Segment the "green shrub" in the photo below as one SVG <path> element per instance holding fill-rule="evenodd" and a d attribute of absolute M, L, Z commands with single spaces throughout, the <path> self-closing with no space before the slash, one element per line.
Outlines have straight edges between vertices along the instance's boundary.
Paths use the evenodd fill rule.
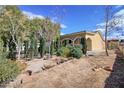
<path fill-rule="evenodd" d="M 68 46 L 66 47 L 62 47 L 58 50 L 57 54 L 58 56 L 69 57 L 73 57 L 79 59 L 82 55 L 82 50 L 78 47 Z"/>
<path fill-rule="evenodd" d="M 75 45 L 76 48 L 82 49 L 82 45 Z"/>
<path fill-rule="evenodd" d="M 0 41 L 0 85 L 7 82 L 8 81 L 9 81 L 16 77 L 20 71 L 20 70 L 17 63 L 13 61 L 7 59 L 6 57 L 7 53 L 5 52 L 3 52 L 4 47 L 3 49 L 3 44 L 1 40 Z"/>
<path fill-rule="evenodd" d="M 70 55 L 70 49 L 67 47 L 60 47 L 62 48 L 58 49 L 57 54 L 59 56 L 65 57 L 69 57 Z"/>
<path fill-rule="evenodd" d="M 0 84 L 1 84 L 8 81 L 12 80 L 19 74 L 20 70 L 16 62 L 12 62 L 9 61 L 5 62 L 0 62 Z"/>
<path fill-rule="evenodd" d="M 70 45 L 69 45 L 65 46 L 70 50 L 74 47 Z"/>
<path fill-rule="evenodd" d="M 73 57 L 79 59 L 82 55 L 82 50 L 80 48 L 74 47 L 72 49 L 71 47 L 71 52 L 70 53 L 71 57 Z"/>

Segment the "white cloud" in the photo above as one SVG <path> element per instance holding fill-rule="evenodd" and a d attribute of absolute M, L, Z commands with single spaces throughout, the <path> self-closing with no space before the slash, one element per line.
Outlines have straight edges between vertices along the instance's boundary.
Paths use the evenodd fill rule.
<path fill-rule="evenodd" d="M 40 18 L 43 19 L 44 17 L 44 16 L 37 14 L 31 13 L 33 12 L 23 11 L 24 16 L 25 15 L 30 19 L 36 18 Z"/>
<path fill-rule="evenodd" d="M 120 20 L 120 23 L 115 26 L 119 28 L 122 30 L 116 31 L 118 30 L 114 30 L 111 32 L 109 32 L 108 38 L 111 39 L 123 38 L 124 40 L 124 9 L 121 10 L 117 12 L 116 12 L 114 16 L 119 18 L 116 20 Z M 105 31 L 105 22 L 101 23 L 100 23 L 96 25 L 98 27 L 94 30 L 92 31 L 96 31 L 97 30 L 102 32 L 102 33 L 104 37 Z M 110 19 L 112 20 L 109 20 L 110 23 L 113 19 Z M 115 20 L 115 22 L 116 22 L 116 21 Z"/>
<path fill-rule="evenodd" d="M 108 32 L 108 39 L 124 39 L 124 30 L 119 31 L 113 30 L 112 32 Z M 104 38 L 105 35 L 105 29 L 103 28 L 98 28 L 92 31 L 100 31 L 102 34 Z M 123 29 L 124 29 L 124 28 L 123 27 Z"/>
<path fill-rule="evenodd" d="M 116 10 L 118 8 L 120 8 L 124 5 L 119 5 L 115 6 Z"/>
<path fill-rule="evenodd" d="M 63 29 L 67 28 L 68 27 L 64 24 L 60 23 L 60 27 Z M 54 23 L 57 23 L 55 19 L 57 17 L 53 17 L 51 21 Z"/>
<path fill-rule="evenodd" d="M 98 28 L 92 31 L 100 31 L 102 33 L 106 32 L 104 31 L 106 30 L 102 28 Z"/>
<path fill-rule="evenodd" d="M 104 26 L 105 25 L 105 21 L 104 23 L 100 23 L 95 26 Z"/>
<path fill-rule="evenodd" d="M 119 38 L 122 39 L 124 39 L 124 36 L 120 36 Z"/>
<path fill-rule="evenodd" d="M 61 32 L 60 35 L 64 35 L 66 33 Z"/>
<path fill-rule="evenodd" d="M 124 9 L 123 9 L 119 11 L 114 14 L 115 18 L 118 20 L 120 20 L 121 24 L 118 24 L 118 26 L 122 24 L 124 24 Z M 95 26 L 101 27 L 105 26 L 105 22 L 101 23 L 100 23 Z M 111 20 L 109 20 L 109 22 L 113 21 L 113 19 Z M 115 21 L 116 21 L 116 20 L 115 19 Z"/>
<path fill-rule="evenodd" d="M 124 16 L 124 9 L 121 10 L 116 13 L 115 12 L 115 16 Z"/>
<path fill-rule="evenodd" d="M 67 27 L 67 26 L 63 24 L 60 25 L 62 29 L 68 28 Z"/>

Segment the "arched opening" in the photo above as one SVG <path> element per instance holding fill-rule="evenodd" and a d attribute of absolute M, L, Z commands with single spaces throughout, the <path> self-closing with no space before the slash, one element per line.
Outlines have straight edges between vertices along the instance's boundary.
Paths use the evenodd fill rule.
<path fill-rule="evenodd" d="M 80 38 L 76 38 L 74 41 L 75 46 L 76 45 L 79 45 L 80 43 Z"/>
<path fill-rule="evenodd" d="M 64 39 L 62 42 L 62 44 L 63 46 L 72 45 L 72 40 L 70 39 Z"/>
<path fill-rule="evenodd" d="M 68 44 L 72 44 L 72 40 L 68 40 Z"/>
<path fill-rule="evenodd" d="M 87 49 L 88 51 L 92 51 L 92 41 L 89 37 L 86 42 L 87 44 Z"/>

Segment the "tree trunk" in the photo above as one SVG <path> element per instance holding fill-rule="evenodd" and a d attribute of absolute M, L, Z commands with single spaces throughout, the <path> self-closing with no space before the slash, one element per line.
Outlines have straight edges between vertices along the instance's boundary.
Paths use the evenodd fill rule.
<path fill-rule="evenodd" d="M 108 51 L 108 47 L 107 34 L 107 30 L 106 28 L 105 35 L 105 48 L 106 56 L 109 56 Z"/>
<path fill-rule="evenodd" d="M 107 37 L 108 29 L 109 17 L 109 11 L 110 13 L 109 8 L 107 5 L 106 10 L 106 16 L 105 14 L 106 18 L 106 22 L 104 23 L 106 23 L 105 28 L 105 48 L 106 56 L 109 56 L 108 51 L 108 46 L 107 42 L 108 44 Z"/>
<path fill-rule="evenodd" d="M 51 43 L 49 43 L 49 59 L 51 55 L 50 56 L 50 51 Z"/>
<path fill-rule="evenodd" d="M 17 46 L 17 59 L 20 60 L 21 56 L 21 46 Z"/>
<path fill-rule="evenodd" d="M 74 47 L 74 39 L 72 42 L 72 46 Z"/>

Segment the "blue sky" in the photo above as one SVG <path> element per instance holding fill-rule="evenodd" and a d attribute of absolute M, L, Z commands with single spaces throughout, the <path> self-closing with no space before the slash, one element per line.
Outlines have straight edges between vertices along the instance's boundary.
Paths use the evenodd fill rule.
<path fill-rule="evenodd" d="M 43 5 L 45 6 L 41 5 L 35 5 L 31 6 L 27 5 L 28 6 L 19 6 L 20 9 L 26 14 L 30 16 L 38 16 L 42 18 L 46 17 L 47 16 L 51 18 L 53 20 L 57 19 L 56 18 L 56 15 L 60 15 L 57 17 L 59 17 L 57 21 L 61 23 L 62 27 L 61 32 L 65 34 L 81 31 L 85 30 L 87 31 L 91 31 L 97 29 L 97 24 L 100 24 L 104 22 L 104 6 L 97 6 L 93 5 L 87 6 L 74 6 L 76 5 L 72 6 L 73 5 L 65 6 L 51 6 L 47 5 L 49 6 Z M 119 12 L 119 11 L 124 9 L 124 7 L 122 6 L 114 6 L 114 9 L 115 13 Z"/>

